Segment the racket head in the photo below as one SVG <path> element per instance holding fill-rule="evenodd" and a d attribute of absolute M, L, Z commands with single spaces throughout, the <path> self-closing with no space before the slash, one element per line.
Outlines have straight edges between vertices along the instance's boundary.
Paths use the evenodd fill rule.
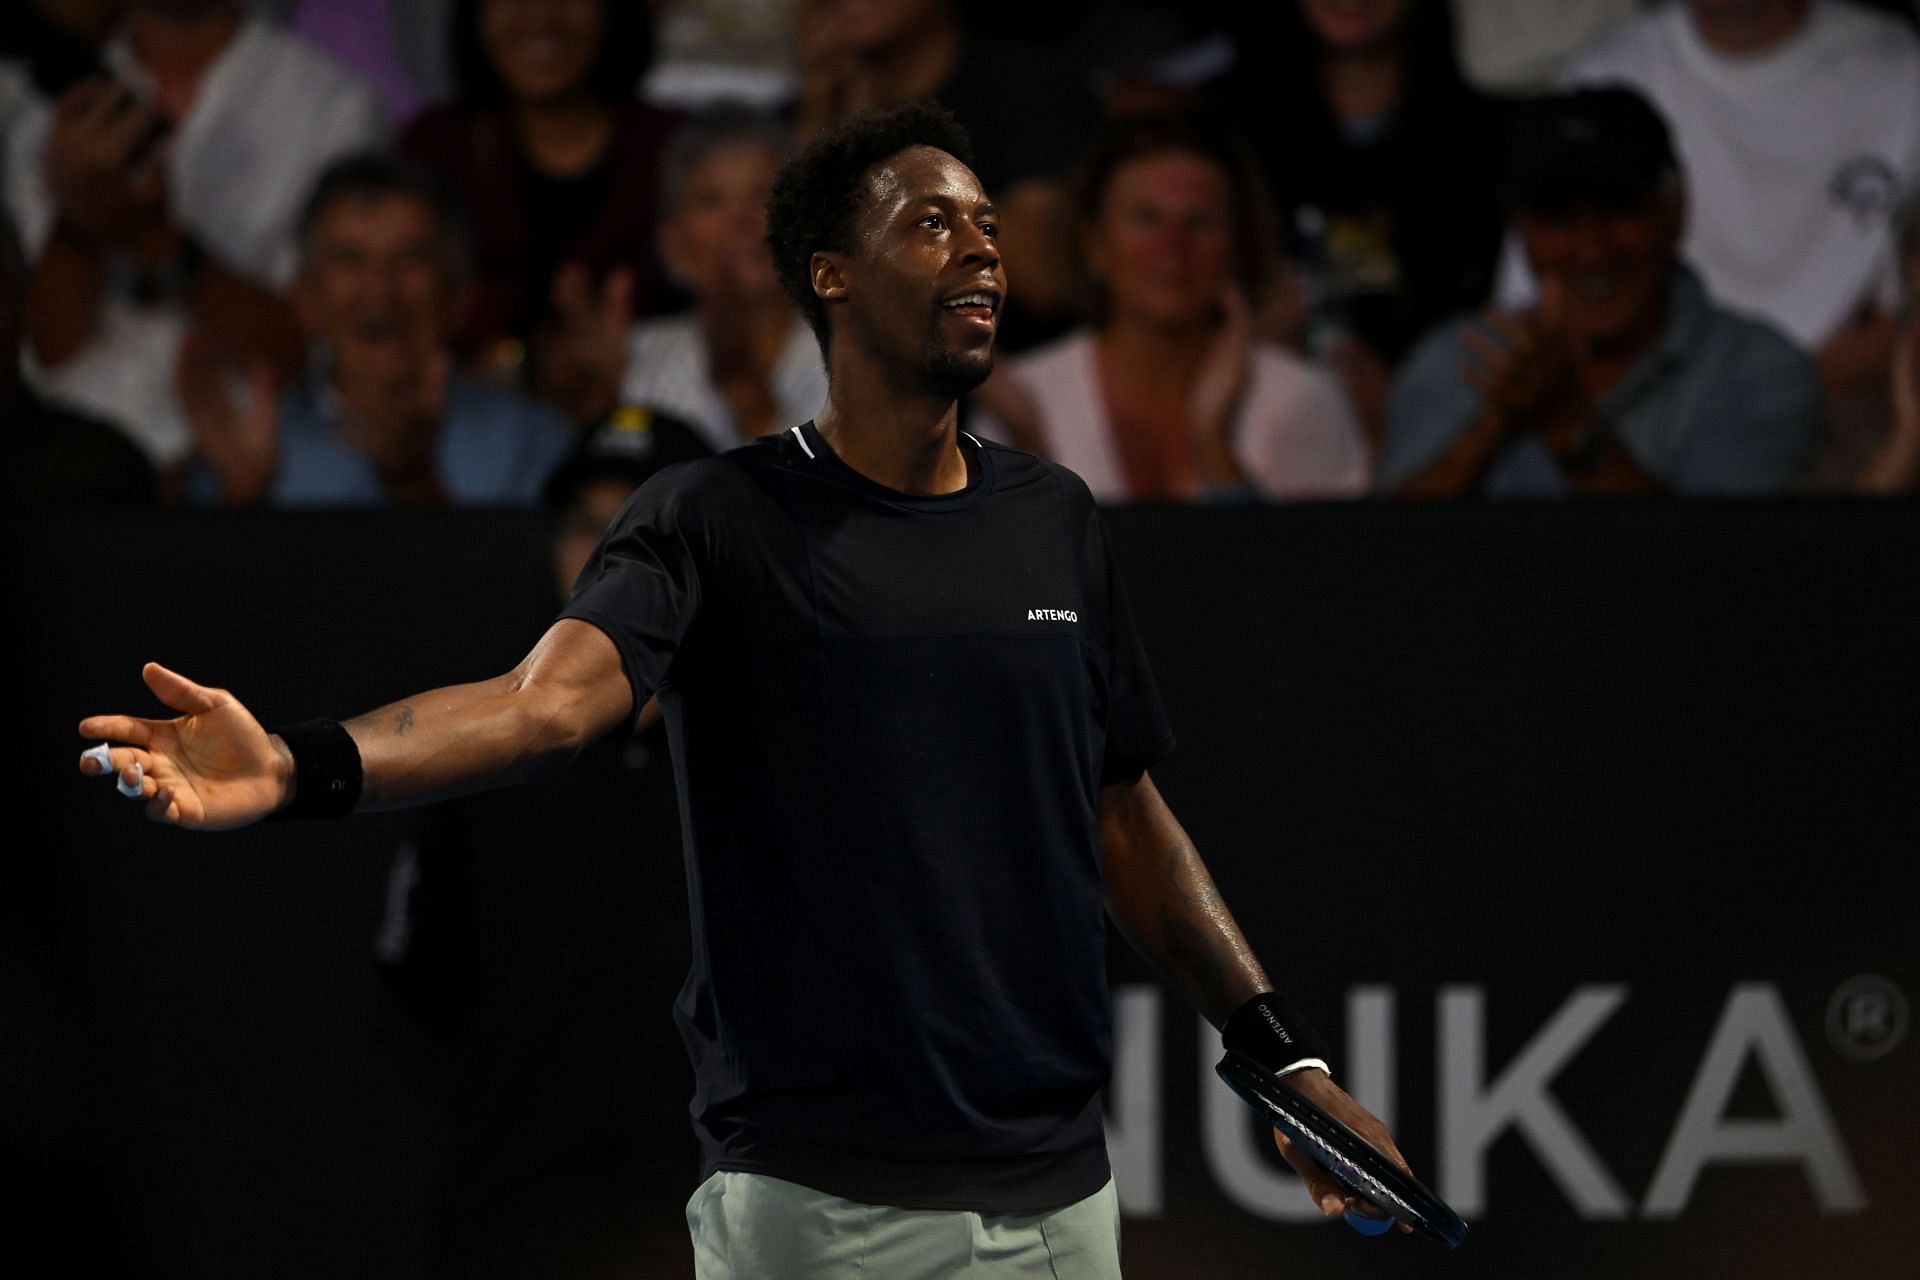
<path fill-rule="evenodd" d="M 1230 1050 L 1215 1068 L 1221 1079 L 1273 1126 L 1299 1145 L 1345 1189 L 1449 1248 L 1456 1248 L 1467 1236 L 1468 1226 L 1448 1205 L 1360 1135 L 1287 1084 L 1285 1080 L 1242 1053 Z"/>

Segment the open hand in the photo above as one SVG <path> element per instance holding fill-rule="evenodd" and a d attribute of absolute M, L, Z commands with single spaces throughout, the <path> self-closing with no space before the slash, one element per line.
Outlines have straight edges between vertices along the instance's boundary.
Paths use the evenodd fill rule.
<path fill-rule="evenodd" d="M 194 330 L 184 337 L 174 372 L 174 386 L 199 451 L 218 476 L 225 501 L 245 506 L 266 500 L 278 469 L 279 429 L 274 378 L 267 364 L 255 361 L 247 370 L 247 403 L 236 407 L 228 385 L 228 370 L 204 337 Z"/>
<path fill-rule="evenodd" d="M 80 82 L 57 102 L 44 151 L 44 168 L 48 187 L 68 224 L 102 242 L 129 243 L 156 225 L 164 226 L 166 206 L 164 179 L 158 167 L 134 164 L 164 123 L 163 117 L 119 84 L 102 76 Z"/>
<path fill-rule="evenodd" d="M 1255 338 L 1252 308 L 1243 290 L 1231 283 L 1220 294 L 1221 320 L 1196 375 L 1191 399 L 1190 424 L 1198 439 L 1205 441 L 1223 440 L 1231 433 L 1232 417 L 1246 385 Z"/>
<path fill-rule="evenodd" d="M 194 829 L 221 830 L 247 825 L 270 814 L 290 799 L 294 760 L 285 745 L 267 733 L 249 711 L 228 691 L 203 687 L 152 661 L 143 666 L 142 677 L 159 700 L 183 715 L 165 721 L 120 715 L 89 716 L 78 725 L 82 737 L 122 744 L 110 747 L 111 768 L 102 768 L 94 756 L 82 755 L 79 766 L 81 773 L 97 777 L 115 773 L 126 786 L 139 785 L 147 816 L 157 822 Z"/>
<path fill-rule="evenodd" d="M 1309 1068 L 1289 1075 L 1286 1082 L 1311 1102 L 1333 1115 L 1410 1174 L 1411 1170 L 1385 1126 L 1320 1070 Z M 1273 1136 L 1282 1155 L 1303 1180 L 1311 1197 L 1327 1217 L 1337 1219 L 1349 1213 L 1378 1220 L 1389 1216 L 1385 1211 L 1345 1190 L 1332 1175 L 1277 1129 Z M 1399 1230 L 1410 1234 L 1411 1225 L 1400 1223 Z"/>

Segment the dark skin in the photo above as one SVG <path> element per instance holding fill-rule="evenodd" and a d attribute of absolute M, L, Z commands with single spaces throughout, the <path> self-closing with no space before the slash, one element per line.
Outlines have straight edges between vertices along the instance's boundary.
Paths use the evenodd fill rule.
<path fill-rule="evenodd" d="M 941 151 L 914 147 L 874 166 L 850 249 L 815 253 L 811 263 L 812 287 L 828 307 L 830 392 L 816 426 L 841 459 L 877 483 L 905 492 L 936 494 L 963 489 L 978 466 L 956 428 L 957 397 L 987 375 L 1005 285 L 991 204 L 971 171 Z M 557 773 L 589 743 L 633 717 L 632 694 L 614 645 L 597 627 L 567 618 L 555 624 L 516 669 L 491 680 L 430 691 L 346 722 L 364 763 L 361 812 L 411 806 Z M 1100 791 L 1099 818 L 1109 913 L 1129 938 L 1216 1025 L 1271 984 L 1186 834 L 1145 773 Z M 295 783 L 291 752 L 233 697 L 150 663 L 142 673 L 153 693 L 182 715 L 170 720 L 94 715 L 79 725 L 83 737 L 113 741 L 112 766 L 128 783 L 138 780 L 149 817 L 169 825 L 215 830 L 248 824 L 292 801 Z M 1299 1090 L 1399 1159 L 1386 1128 L 1317 1069 L 1288 1077 Z M 1276 1133 L 1276 1142 L 1327 1216 L 1379 1211 L 1344 1194 L 1323 1170 Z M 987 294 L 993 305 L 954 309 L 945 302 L 974 292 Z M 82 773 L 105 772 L 83 757 Z"/>

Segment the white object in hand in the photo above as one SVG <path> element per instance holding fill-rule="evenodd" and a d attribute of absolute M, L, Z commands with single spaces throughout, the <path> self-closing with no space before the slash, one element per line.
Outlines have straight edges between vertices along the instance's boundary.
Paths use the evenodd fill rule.
<path fill-rule="evenodd" d="M 131 798 L 138 798 L 142 792 L 143 766 L 136 761 L 132 766 L 134 778 L 130 785 L 123 774 L 118 778 L 116 785 L 121 795 Z"/>
<path fill-rule="evenodd" d="M 83 758 L 90 758 L 96 760 L 99 764 L 102 777 L 113 769 L 108 742 L 102 742 L 96 746 L 88 749 L 82 753 Z"/>

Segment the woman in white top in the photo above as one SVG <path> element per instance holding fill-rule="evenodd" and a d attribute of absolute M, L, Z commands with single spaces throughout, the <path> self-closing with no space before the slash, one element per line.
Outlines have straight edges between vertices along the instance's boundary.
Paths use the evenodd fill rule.
<path fill-rule="evenodd" d="M 1216 134 L 1177 120 L 1123 125 L 1099 145 L 1082 179 L 1080 244 L 1093 302 L 1093 324 L 1011 362 L 1012 388 L 993 388 L 987 399 L 997 407 L 1030 410 L 1034 420 L 1009 424 L 1035 432 L 1041 450 L 1081 475 L 1102 502 L 1333 498 L 1361 495 L 1368 485 L 1370 460 L 1359 424 L 1332 374 L 1256 335 L 1248 299 L 1260 297 L 1272 274 L 1265 196 L 1250 164 Z"/>

